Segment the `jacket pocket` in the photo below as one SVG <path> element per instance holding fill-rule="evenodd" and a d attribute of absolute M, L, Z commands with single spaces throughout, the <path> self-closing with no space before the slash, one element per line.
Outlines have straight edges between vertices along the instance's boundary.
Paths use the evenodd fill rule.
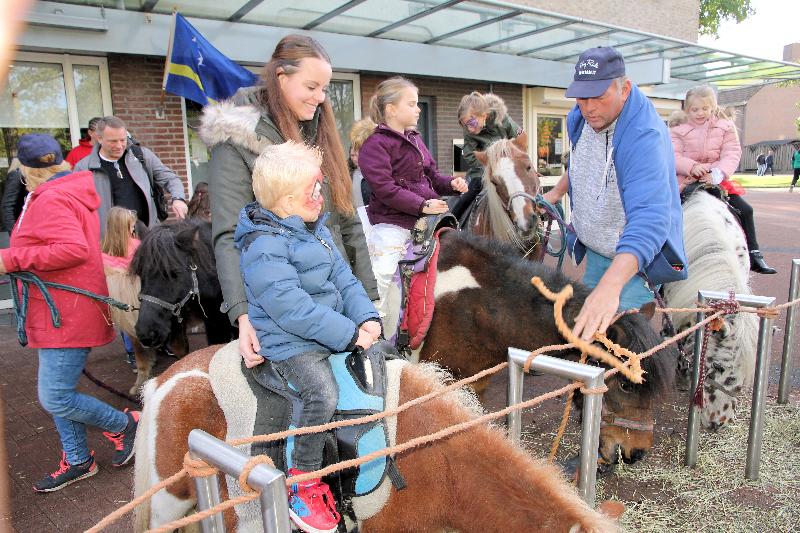
<path fill-rule="evenodd" d="M 650 282 L 657 285 L 686 279 L 688 274 L 686 265 L 683 260 L 668 241 L 667 241 L 651 263 L 645 267 L 644 271 L 646 276 Z"/>

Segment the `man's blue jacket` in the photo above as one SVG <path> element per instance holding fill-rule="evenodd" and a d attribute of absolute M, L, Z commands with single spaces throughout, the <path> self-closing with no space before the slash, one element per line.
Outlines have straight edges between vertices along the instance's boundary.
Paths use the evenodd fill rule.
<path fill-rule="evenodd" d="M 664 122 L 648 99 L 636 86 L 632 84 L 630 93 L 618 118 L 613 137 L 613 161 L 626 221 L 625 227 L 616 247 L 616 253 L 629 253 L 636 256 L 640 270 L 655 285 L 687 278 L 687 263 L 683 240 L 683 219 L 675 172 L 674 153 L 669 133 Z M 572 146 L 577 146 L 585 121 L 577 105 L 570 112 L 567 119 L 568 132 Z M 572 249 L 576 260 L 581 261 L 586 248 L 578 241 Z"/>

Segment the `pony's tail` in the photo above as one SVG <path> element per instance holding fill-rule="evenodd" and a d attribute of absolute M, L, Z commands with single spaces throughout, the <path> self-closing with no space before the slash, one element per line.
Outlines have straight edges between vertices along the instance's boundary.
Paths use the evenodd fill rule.
<path fill-rule="evenodd" d="M 153 482 L 150 478 L 150 474 L 155 458 L 150 455 L 150 432 L 154 430 L 156 414 L 153 410 L 151 399 L 156 391 L 156 379 L 151 379 L 142 386 L 142 394 L 143 408 L 141 413 L 134 445 L 135 449 L 134 488 L 134 497 L 138 497 L 149 489 Z M 150 529 L 150 521 L 151 507 L 149 499 L 135 509 L 134 531 L 140 533 Z"/>

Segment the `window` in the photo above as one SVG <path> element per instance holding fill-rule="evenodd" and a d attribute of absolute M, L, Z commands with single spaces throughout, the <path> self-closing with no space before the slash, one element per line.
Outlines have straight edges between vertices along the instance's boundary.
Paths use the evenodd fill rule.
<path fill-rule="evenodd" d="M 334 73 L 328 93 L 328 97 L 333 110 L 338 131 L 341 139 L 345 155 L 349 154 L 349 133 L 353 123 L 361 118 L 360 77 L 356 74 Z M 188 167 L 189 183 L 190 188 L 202 181 L 208 182 L 208 173 L 209 151 L 197 133 L 203 108 L 197 103 L 184 99 L 184 118 L 187 132 L 186 137 L 189 163 Z"/>
<path fill-rule="evenodd" d="M 4 182 L 10 163 L 16 152 L 16 147 L 19 137 L 27 133 L 49 133 L 59 141 L 65 154 L 76 145 L 81 136 L 81 128 L 85 128 L 90 118 L 112 114 L 107 66 L 105 58 L 49 54 L 19 53 L 10 66 L 4 89 L 0 93 L 0 181 Z"/>
<path fill-rule="evenodd" d="M 60 144 L 65 155 L 81 138 L 81 128 L 86 128 L 90 117 L 112 115 L 107 63 L 105 58 L 20 52 L 10 65 L 7 77 L 0 95 L 0 189 L 4 190 L 8 170 L 15 155 L 19 137 L 28 133 L 45 133 L 53 135 Z M 0 287 L 0 309 L 11 308 L 9 285 Z M 0 234 L 0 248 L 8 248 L 8 234 L 4 232 Z"/>
<path fill-rule="evenodd" d="M 564 132 L 564 117 L 556 115 L 547 115 L 539 114 L 537 117 L 537 170 L 544 175 L 561 175 L 562 157 L 567 148 Z"/>

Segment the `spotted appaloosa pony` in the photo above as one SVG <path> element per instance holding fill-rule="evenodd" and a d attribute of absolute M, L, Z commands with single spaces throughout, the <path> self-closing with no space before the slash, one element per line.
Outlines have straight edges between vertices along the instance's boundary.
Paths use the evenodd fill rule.
<path fill-rule="evenodd" d="M 684 240 L 688 263 L 688 279 L 664 285 L 664 295 L 669 307 L 695 307 L 698 290 L 744 293 L 750 293 L 749 279 L 750 267 L 748 252 L 744 235 L 737 221 L 724 202 L 701 190 L 697 190 L 683 203 L 684 229 Z M 744 388 L 752 385 L 754 371 L 758 324 L 758 318 L 750 312 L 726 316 L 722 328 L 710 334 L 706 356 L 706 374 L 704 392 L 704 405 L 701 411 L 701 421 L 706 428 L 717 429 L 734 420 L 738 393 Z M 684 313 L 673 316 L 675 327 L 679 332 L 696 323 L 696 313 Z M 690 361 L 683 357 L 679 358 L 678 379 L 688 385 Z M 690 357 L 693 349 L 694 335 L 690 335 L 684 345 L 683 352 Z"/>
<path fill-rule="evenodd" d="M 387 533 L 438 531 L 452 528 L 465 533 L 495 531 L 524 532 L 613 532 L 619 530 L 613 521 L 588 507 L 555 467 L 533 459 L 510 441 L 497 428 L 481 425 L 442 440 L 398 454 L 394 459 L 408 486 L 399 492 L 388 483 L 384 505 L 371 510 L 374 514 L 360 523 L 359 531 Z M 210 347 L 191 354 L 145 385 L 144 406 L 137 433 L 135 474 L 137 495 L 181 469 L 189 432 L 197 427 L 221 439 L 240 437 L 234 429 L 255 399 L 243 376 L 236 342 L 226 347 Z M 476 400 L 465 393 L 451 393 L 400 413 L 396 418 L 396 442 L 402 443 L 476 417 L 479 411 Z M 135 529 L 139 531 L 165 524 L 188 513 L 195 504 L 194 485 L 185 477 L 181 482 L 157 493 L 148 505 L 138 508 Z M 398 381 L 390 382 L 389 393 L 402 403 L 442 387 L 442 375 L 430 366 L 391 361 L 398 366 Z M 229 531 L 260 531 L 259 512 L 248 504 L 225 512 L 224 518 Z M 237 481 L 225 476 L 221 481 L 222 498 L 239 494 Z M 355 507 L 357 519 L 364 518 Z"/>
<path fill-rule="evenodd" d="M 451 370 L 456 378 L 470 376 L 506 360 L 508 346 L 529 350 L 566 342 L 556 328 L 552 304 L 529 282 L 533 276 L 539 276 L 548 288 L 556 292 L 569 283 L 573 284 L 574 294 L 565 307 L 564 317 L 568 324 L 572 324 L 590 290 L 548 266 L 520 259 L 514 247 L 454 231 L 441 234 L 437 276 L 434 290 L 435 308 L 426 339 L 417 353 L 420 361 L 436 361 Z M 608 391 L 604 396 L 604 411 L 600 442 L 600 453 L 607 462 L 617 462 L 620 457 L 627 462 L 633 462 L 643 457 L 653 444 L 653 407 L 662 392 L 671 388 L 677 350 L 667 348 L 642 361 L 646 374 L 644 384 L 635 385 L 623 377 L 614 376 L 607 381 Z M 642 315 L 629 315 L 621 317 L 609 330 L 609 337 L 630 350 L 641 353 L 662 341 Z M 579 354 L 572 351 L 560 351 L 548 355 L 578 360 Z M 481 395 L 489 380 L 476 384 L 476 391 Z"/>
<path fill-rule="evenodd" d="M 539 221 L 533 200 L 539 190 L 539 175 L 534 168 L 526 151 L 527 136 L 523 134 L 514 140 L 502 139 L 491 144 L 485 152 L 476 152 L 475 155 L 484 167 L 482 191 L 478 197 L 465 225 L 467 231 L 474 234 L 489 237 L 498 241 L 515 244 L 522 254 L 533 259 L 541 259 L 540 246 Z"/>

